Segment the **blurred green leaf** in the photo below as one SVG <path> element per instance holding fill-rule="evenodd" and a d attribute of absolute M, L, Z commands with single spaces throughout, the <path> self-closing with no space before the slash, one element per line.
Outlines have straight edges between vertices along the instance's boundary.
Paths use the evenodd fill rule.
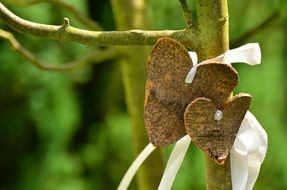
<path fill-rule="evenodd" d="M 287 16 L 287 1 L 285 0 L 279 0 L 278 5 L 278 7 L 282 15 L 285 17 Z"/>

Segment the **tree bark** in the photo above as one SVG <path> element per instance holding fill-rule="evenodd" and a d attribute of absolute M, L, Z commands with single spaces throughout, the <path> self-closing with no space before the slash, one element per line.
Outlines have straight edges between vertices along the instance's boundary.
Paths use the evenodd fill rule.
<path fill-rule="evenodd" d="M 228 24 L 229 20 L 228 15 L 228 9 L 227 0 L 197 0 L 198 31 L 201 33 L 197 36 L 200 38 L 201 47 L 198 52 L 200 60 L 204 60 L 210 58 L 215 57 L 223 53 L 229 49 L 229 37 Z M 229 157 L 223 166 L 217 164 L 208 157 L 206 157 L 206 182 L 208 190 L 231 190 L 232 188 L 231 181 L 230 164 Z"/>
<path fill-rule="evenodd" d="M 144 124 L 143 117 L 144 95 L 146 75 L 146 71 L 145 66 L 149 52 L 147 48 L 138 46 L 132 46 L 126 47 L 119 47 L 124 51 L 126 56 L 121 61 L 121 67 L 124 84 L 127 107 L 131 120 L 133 138 L 134 152 L 137 156 L 149 142 L 147 136 Z M 145 27 L 146 20 L 145 13 L 145 0 L 112 0 L 112 5 L 118 30 L 126 30 L 132 28 L 141 28 Z M 143 190 L 157 189 L 163 170 L 163 165 L 162 154 L 158 148 L 146 161 L 138 172 L 136 177 L 138 189 Z"/>

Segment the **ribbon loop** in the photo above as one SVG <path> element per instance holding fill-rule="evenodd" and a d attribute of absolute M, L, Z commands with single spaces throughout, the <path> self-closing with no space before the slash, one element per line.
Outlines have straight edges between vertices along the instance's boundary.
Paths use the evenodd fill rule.
<path fill-rule="evenodd" d="M 255 183 L 260 171 L 260 167 L 265 157 L 266 152 L 267 148 L 267 135 L 265 131 L 252 113 L 248 111 L 246 114 L 244 119 L 241 125 L 230 154 L 231 172 L 233 190 L 251 190 Z"/>
<path fill-rule="evenodd" d="M 225 53 L 214 58 L 206 60 L 198 64 L 194 62 L 197 61 L 197 56 L 195 52 L 189 52 L 190 57 L 193 61 L 193 66 L 190 71 L 187 75 L 185 82 L 191 84 L 195 76 L 197 68 L 198 65 L 206 63 L 219 62 L 221 62 L 227 64 L 242 62 L 251 65 L 256 65 L 261 63 L 261 52 L 260 47 L 258 43 L 249 43 L 247 44 L 237 48 L 226 51 Z"/>
<path fill-rule="evenodd" d="M 242 62 L 251 65 L 256 65 L 261 63 L 261 53 L 260 48 L 258 43 L 250 43 L 237 48 L 230 50 L 228 50 L 222 57 L 222 62 L 227 63 L 233 63 Z"/>

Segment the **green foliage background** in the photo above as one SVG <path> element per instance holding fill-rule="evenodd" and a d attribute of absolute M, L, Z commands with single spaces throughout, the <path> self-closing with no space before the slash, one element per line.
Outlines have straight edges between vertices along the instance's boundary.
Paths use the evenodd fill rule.
<path fill-rule="evenodd" d="M 42 71 L 32 66 L 10 48 L 4 41 L 0 41 L 0 190 L 13 189 L 25 189 L 30 190 L 43 189 L 68 190 L 115 189 L 124 173 L 133 160 L 130 125 L 125 105 L 120 71 L 116 60 L 112 62 L 107 62 L 97 65 L 90 65 L 77 71 L 62 73 Z M 231 40 L 236 38 L 262 21 L 275 10 L 280 10 L 283 16 L 247 42 L 259 42 L 262 50 L 262 65 L 252 67 L 244 65 L 235 65 L 240 74 L 240 84 L 236 89 L 235 93 L 244 92 L 250 93 L 253 97 L 251 109 L 266 130 L 269 136 L 269 149 L 258 180 L 255 189 L 261 190 L 278 189 L 287 189 L 287 163 L 285 158 L 287 154 L 287 134 L 286 121 L 287 105 L 286 101 L 287 79 L 285 72 L 287 71 L 287 32 L 286 5 L 285 1 L 265 0 L 229 1 L 230 27 L 230 34 Z M 26 47 L 47 63 L 64 62 L 75 59 L 90 51 L 91 47 L 87 47 L 74 43 L 63 43 L 35 38 L 14 33 L 17 39 Z M 150 29 L 179 29 L 184 27 L 184 21 L 178 1 L 151 0 L 148 5 Z M 191 146 L 175 182 L 173 189 L 205 189 L 204 178 L 204 166 L 203 155 L 195 146 Z M 27 7 L 8 6 L 11 10 L 22 17 L 37 22 L 55 24 L 61 23 L 64 16 L 69 17 L 73 26 L 84 28 L 70 13 L 48 3 L 43 3 Z M 70 2 L 82 12 L 97 20 L 106 30 L 114 30 L 114 22 L 109 1 L 91 1 L 71 0 Z M 172 146 L 165 148 L 165 158 L 167 159 Z M 12 30 L 0 22 L 0 28 Z M 131 188 L 136 188 L 133 183 Z"/>

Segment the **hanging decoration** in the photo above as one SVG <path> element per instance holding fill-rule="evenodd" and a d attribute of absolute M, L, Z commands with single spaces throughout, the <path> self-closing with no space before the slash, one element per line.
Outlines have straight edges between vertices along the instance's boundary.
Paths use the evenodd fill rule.
<path fill-rule="evenodd" d="M 247 44 L 238 48 L 230 50 L 217 57 L 197 63 L 197 54 L 194 52 L 189 52 L 178 42 L 170 38 L 160 38 L 152 50 L 147 65 L 148 78 L 146 84 L 144 120 L 150 142 L 140 155 L 136 159 L 123 178 L 118 188 L 119 190 L 123 190 L 127 189 L 133 177 L 140 166 L 156 147 L 161 147 L 175 143 L 174 148 L 167 163 L 167 165 L 158 189 L 170 189 L 186 153 L 191 141 L 201 149 L 213 160 L 218 164 L 223 165 L 230 153 L 231 163 L 231 167 L 232 185 L 234 190 L 247 190 L 252 189 L 259 174 L 260 166 L 264 159 L 267 148 L 267 137 L 266 133 L 257 120 L 248 110 L 252 99 L 251 95 L 245 93 L 241 93 L 232 97 L 231 94 L 233 90 L 238 83 L 239 79 L 237 71 L 231 65 L 231 63 L 240 62 L 252 65 L 260 64 L 261 60 L 260 46 L 256 43 Z"/>

